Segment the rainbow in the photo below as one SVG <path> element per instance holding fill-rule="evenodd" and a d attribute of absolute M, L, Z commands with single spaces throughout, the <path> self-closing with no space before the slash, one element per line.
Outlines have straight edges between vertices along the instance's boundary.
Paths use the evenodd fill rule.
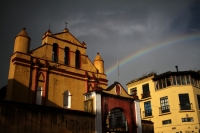
<path fill-rule="evenodd" d="M 121 60 L 119 62 L 120 67 L 135 59 L 152 51 L 163 47 L 166 46 L 177 44 L 181 44 L 179 43 L 184 42 L 192 41 L 198 39 L 200 39 L 200 32 L 196 32 L 196 33 L 184 35 L 176 37 L 174 37 L 166 41 L 160 43 L 156 43 L 156 44 L 150 46 L 131 54 L 132 55 L 129 55 Z M 106 71 L 107 76 L 108 75 L 112 73 L 116 68 L 117 70 L 117 64 L 113 64 L 113 65 L 109 67 Z"/>

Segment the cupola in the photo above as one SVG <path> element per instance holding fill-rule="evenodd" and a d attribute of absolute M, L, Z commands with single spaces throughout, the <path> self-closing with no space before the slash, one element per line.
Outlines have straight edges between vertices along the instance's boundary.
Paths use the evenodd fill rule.
<path fill-rule="evenodd" d="M 93 62 L 95 67 L 98 69 L 99 73 L 104 73 L 104 62 L 102 58 L 98 52 L 94 60 L 94 62 Z"/>
<path fill-rule="evenodd" d="M 14 54 L 16 52 L 20 52 L 28 54 L 29 52 L 30 47 L 30 43 L 31 39 L 28 35 L 25 28 L 23 28 L 21 32 L 15 37 L 14 50 Z"/>

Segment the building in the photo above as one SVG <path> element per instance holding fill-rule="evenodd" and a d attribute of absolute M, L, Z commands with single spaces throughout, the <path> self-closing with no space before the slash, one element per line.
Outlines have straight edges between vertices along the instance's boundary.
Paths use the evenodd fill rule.
<path fill-rule="evenodd" d="M 84 103 L 85 107 L 85 111 L 90 112 L 96 115 L 96 125 L 97 129 L 96 129 L 98 133 L 113 133 L 117 132 L 130 133 L 142 133 L 142 124 L 140 115 L 139 111 L 140 107 L 139 102 L 135 97 L 135 95 L 132 96 L 128 94 L 121 84 L 117 82 L 115 82 L 107 88 L 106 89 L 102 89 L 102 88 L 98 86 L 94 87 L 85 94 L 84 94 L 86 99 Z"/>
<path fill-rule="evenodd" d="M 42 45 L 36 49 L 30 50 L 30 45 L 31 39 L 24 28 L 20 33 L 16 36 L 14 46 L 14 51 L 10 59 L 10 64 L 7 89 L 6 100 L 18 102 L 27 103 L 57 107 L 68 108 L 78 110 L 84 110 L 83 101 L 84 103 L 84 93 L 86 93 L 88 89 L 97 85 L 105 89 L 108 81 L 104 72 L 104 62 L 99 53 L 98 52 L 93 62 L 89 59 L 86 53 L 86 42 L 80 42 L 71 34 L 66 27 L 62 32 L 54 34 L 53 35 L 49 29 L 43 36 L 42 39 Z"/>
<path fill-rule="evenodd" d="M 131 94 L 137 93 L 140 100 L 141 116 L 143 120 L 151 120 L 154 124 L 154 129 L 155 133 L 200 133 L 200 71 L 180 71 L 179 72 L 177 68 L 177 72 L 168 72 L 157 75 L 153 73 L 131 81 L 127 85 L 128 89 L 128 93 Z"/>
<path fill-rule="evenodd" d="M 19 133 L 24 132 L 30 132 L 38 133 L 42 132 L 46 133 L 53 132 L 67 132 L 96 133 L 107 132 L 142 133 L 142 125 L 139 110 L 139 102 L 136 95 L 129 95 L 120 83 L 116 82 L 107 88 L 107 79 L 104 70 L 104 61 L 98 52 L 93 62 L 92 63 L 86 54 L 86 43 L 81 43 L 65 28 L 62 32 L 54 34 L 53 35 L 49 29 L 42 37 L 42 46 L 32 50 L 29 49 L 31 40 L 24 28 L 16 37 L 14 45 L 14 51 L 10 59 L 10 65 L 8 77 L 8 85 L 1 88 L 2 95 L 0 95 L 0 131 L 7 132 L 15 132 Z"/>

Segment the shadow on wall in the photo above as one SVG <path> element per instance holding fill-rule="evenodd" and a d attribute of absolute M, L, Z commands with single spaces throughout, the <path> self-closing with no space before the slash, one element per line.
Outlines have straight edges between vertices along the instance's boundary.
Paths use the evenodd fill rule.
<path fill-rule="evenodd" d="M 29 85 L 30 87 L 29 88 L 20 82 L 14 79 L 9 79 L 8 82 L 8 84 L 11 84 L 15 87 L 13 88 L 12 89 L 12 93 L 9 89 L 8 91 L 9 87 L 8 89 L 9 86 L 7 86 L 7 92 L 6 90 L 7 95 L 11 95 L 11 101 L 19 102 L 21 103 L 25 103 L 36 104 L 37 93 L 37 89 L 36 87 L 36 91 L 32 91 L 31 89 L 31 84 L 33 83 L 29 83 L 30 85 Z M 45 92 L 46 97 L 41 96 L 42 101 L 42 105 L 48 105 L 46 106 L 56 107 L 60 108 L 60 106 L 55 103 L 54 102 L 49 100 L 48 97 L 48 90 L 46 90 Z M 44 93 L 44 92 L 45 91 L 41 92 Z M 47 87 L 48 89 L 48 86 Z"/>
<path fill-rule="evenodd" d="M 27 88 L 26 86 L 15 80 L 9 80 L 8 83 L 13 84 L 14 87 L 12 91 L 13 97 L 12 101 L 3 100 L 5 97 L 6 87 L 4 86 L 0 91 L 1 92 L 5 92 L 2 95 L 0 102 L 0 131 L 4 133 L 42 133 L 40 132 L 47 133 L 61 133 L 72 132 L 91 133 L 95 131 L 95 117 L 93 114 L 81 111 L 65 109 L 59 107 L 53 102 L 48 100 L 48 96 L 46 99 L 43 97 L 44 104 L 49 105 L 49 106 L 40 105 L 36 105 L 34 100 L 36 100 L 36 94 L 32 90 Z M 7 93 L 11 93 L 8 90 Z M 48 107 L 52 105 L 54 107 Z"/>
<path fill-rule="evenodd" d="M 5 100 L 6 97 L 7 85 L 3 86 L 0 90 L 0 100 Z"/>

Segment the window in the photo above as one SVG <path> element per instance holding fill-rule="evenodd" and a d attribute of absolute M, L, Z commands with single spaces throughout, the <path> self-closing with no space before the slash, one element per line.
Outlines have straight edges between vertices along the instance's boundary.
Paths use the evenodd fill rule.
<path fill-rule="evenodd" d="M 162 89 L 162 82 L 163 81 L 159 80 L 159 88 Z"/>
<path fill-rule="evenodd" d="M 187 94 L 179 94 L 180 108 L 180 110 L 191 110 L 191 106 L 189 98 L 189 95 Z"/>
<path fill-rule="evenodd" d="M 167 96 L 165 97 L 160 98 L 160 103 L 161 107 L 160 110 L 161 108 L 161 113 L 171 112 L 170 111 L 168 101 L 168 97 Z"/>
<path fill-rule="evenodd" d="M 176 78 L 177 77 L 173 76 L 173 85 L 176 85 Z"/>
<path fill-rule="evenodd" d="M 170 124 L 171 124 L 171 119 L 167 120 L 163 120 L 162 123 L 163 125 Z"/>
<path fill-rule="evenodd" d="M 171 86 L 171 81 L 170 77 L 168 77 L 166 78 L 167 82 L 167 86 Z"/>
<path fill-rule="evenodd" d="M 180 76 L 176 76 L 177 84 L 177 85 L 181 85 Z"/>
<path fill-rule="evenodd" d="M 192 77 L 191 78 L 191 84 L 194 85 L 194 81 Z"/>
<path fill-rule="evenodd" d="M 189 75 L 186 75 L 187 84 L 188 84 L 192 83 L 190 82 L 190 78 Z"/>
<path fill-rule="evenodd" d="M 42 87 L 38 86 L 40 87 L 37 87 L 36 98 L 36 104 L 41 105 L 42 103 Z"/>
<path fill-rule="evenodd" d="M 198 107 L 200 111 L 200 95 L 197 94 Z"/>
<path fill-rule="evenodd" d="M 76 50 L 75 64 L 76 69 L 77 68 L 80 68 L 81 66 L 81 61 L 80 57 L 81 59 L 80 51 L 78 50 Z"/>
<path fill-rule="evenodd" d="M 71 95 L 69 91 L 67 89 L 64 93 L 63 100 L 63 104 L 64 108 L 71 108 Z"/>
<path fill-rule="evenodd" d="M 69 53 L 70 55 L 70 51 L 68 47 L 65 47 L 64 52 L 65 52 L 64 55 L 65 53 L 64 58 L 64 63 L 65 65 L 69 65 L 70 61 L 69 55 L 70 57 Z"/>
<path fill-rule="evenodd" d="M 186 118 L 182 118 L 182 122 L 193 122 L 194 121 L 193 117 L 190 117 Z"/>
<path fill-rule="evenodd" d="M 137 87 L 130 89 L 130 95 L 134 95 L 137 91 Z"/>
<path fill-rule="evenodd" d="M 150 97 L 149 84 L 145 84 L 142 86 L 143 90 L 142 98 L 145 98 Z"/>
<path fill-rule="evenodd" d="M 181 76 L 182 85 L 185 85 L 186 84 L 185 77 L 186 76 Z"/>
<path fill-rule="evenodd" d="M 197 82 L 195 78 L 194 79 L 194 86 L 197 86 Z"/>
<path fill-rule="evenodd" d="M 166 86 L 165 79 L 166 78 L 162 79 L 163 84 L 163 88 L 167 87 Z"/>
<path fill-rule="evenodd" d="M 148 102 L 144 102 L 144 109 L 145 109 L 144 113 L 145 117 L 149 116 L 153 116 L 152 115 L 151 102 L 149 100 Z"/>
<path fill-rule="evenodd" d="M 54 43 L 53 45 L 52 56 L 52 61 L 54 62 L 58 62 L 58 44 Z"/>

